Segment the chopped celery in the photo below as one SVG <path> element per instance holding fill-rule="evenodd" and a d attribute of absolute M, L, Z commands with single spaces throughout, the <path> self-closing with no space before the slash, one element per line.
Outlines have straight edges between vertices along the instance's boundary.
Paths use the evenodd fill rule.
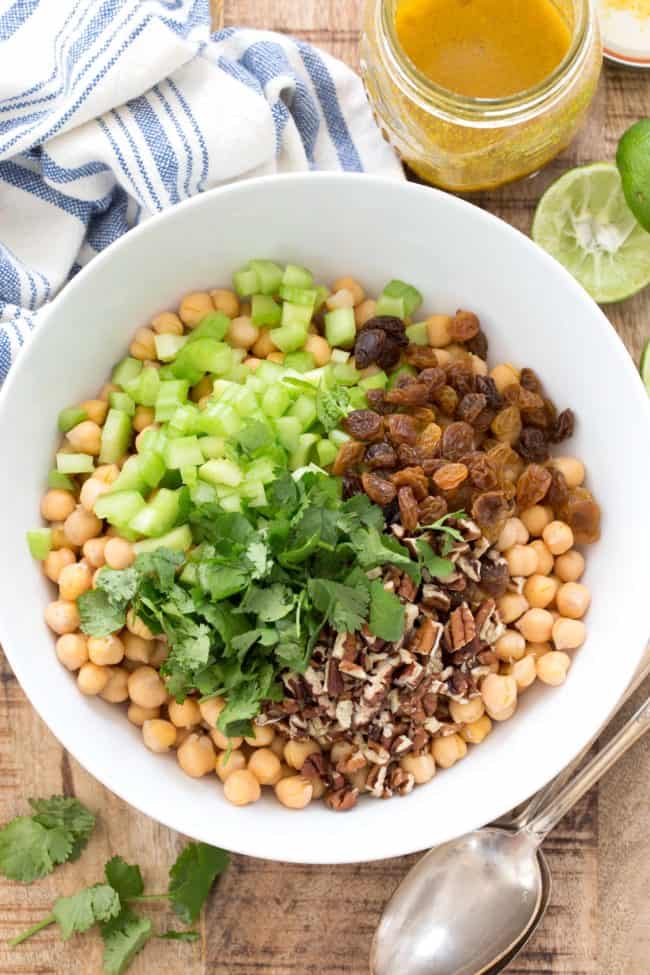
<path fill-rule="evenodd" d="M 156 355 L 158 359 L 164 362 L 168 362 L 175 359 L 180 350 L 187 343 L 187 337 L 183 335 L 169 334 L 165 334 L 155 335 L 155 341 Z"/>
<path fill-rule="evenodd" d="M 360 374 L 352 364 L 348 362 L 333 366 L 332 371 L 336 383 L 347 386 L 353 386 L 358 382 Z"/>
<path fill-rule="evenodd" d="M 327 439 L 321 439 L 316 445 L 317 456 L 319 465 L 323 467 L 328 467 L 333 463 L 338 453 L 338 449 L 332 441 Z"/>
<path fill-rule="evenodd" d="M 417 375 L 416 371 L 412 366 L 404 365 L 397 369 L 390 375 L 387 386 L 388 389 L 392 389 L 398 381 L 399 378 L 406 375 L 411 376 Z"/>
<path fill-rule="evenodd" d="M 338 448 L 344 443 L 351 439 L 349 435 L 342 430 L 338 429 L 333 429 L 329 434 L 329 440 Z"/>
<path fill-rule="evenodd" d="M 406 317 L 404 298 L 400 297 L 395 297 L 387 295 L 381 295 L 377 301 L 375 315 L 378 316 L 385 316 L 396 317 L 402 319 Z"/>
<path fill-rule="evenodd" d="M 163 364 L 158 370 L 157 369 L 160 381 L 174 379 L 175 377 L 172 370 L 171 363 Z"/>
<path fill-rule="evenodd" d="M 242 472 L 238 465 L 226 458 L 209 460 L 200 467 L 199 472 L 200 478 L 213 484 L 227 485 L 231 487 L 236 487 L 242 482 L 243 478 Z"/>
<path fill-rule="evenodd" d="M 153 551 L 159 548 L 166 548 L 175 551 L 185 552 L 192 546 L 192 538 L 191 531 L 188 525 L 182 525 L 175 528 L 166 534 L 159 537 L 139 541 L 135 543 L 134 548 L 136 554 Z"/>
<path fill-rule="evenodd" d="M 161 488 L 152 500 L 138 511 L 129 521 L 129 526 L 133 531 L 148 537 L 163 535 L 173 527 L 178 517 L 182 492 Z"/>
<path fill-rule="evenodd" d="M 205 410 L 200 411 L 197 421 L 197 433 L 227 437 L 235 435 L 241 429 L 242 420 L 238 413 L 229 403 L 218 403 L 208 405 Z"/>
<path fill-rule="evenodd" d="M 101 494 L 95 503 L 94 509 L 97 517 L 105 519 L 115 525 L 127 525 L 146 504 L 140 492 L 133 490 L 127 490 L 113 493 Z"/>
<path fill-rule="evenodd" d="M 114 392 L 114 391 L 109 394 L 109 403 L 110 407 L 120 410 L 132 417 L 135 413 L 135 404 L 132 398 L 125 392 Z"/>
<path fill-rule="evenodd" d="M 57 471 L 62 474 L 91 473 L 94 469 L 94 461 L 92 456 L 82 453 L 68 453 L 60 452 L 56 454 Z"/>
<path fill-rule="evenodd" d="M 156 399 L 155 410 L 155 418 L 157 422 L 162 422 L 170 420 L 178 406 L 182 405 L 187 399 L 189 388 L 189 382 L 185 379 L 163 381 L 160 385 L 160 388 Z"/>
<path fill-rule="evenodd" d="M 258 367 L 254 376 L 263 383 L 269 386 L 279 381 L 282 377 L 285 371 L 282 365 L 265 359 Z"/>
<path fill-rule="evenodd" d="M 249 506 L 254 507 L 262 507 L 266 506 L 267 502 L 264 485 L 260 481 L 246 480 L 242 486 L 241 491 L 241 495 L 246 501 Z"/>
<path fill-rule="evenodd" d="M 427 322 L 423 321 L 408 326 L 405 331 L 408 339 L 412 343 L 425 346 L 429 345 L 429 341 L 427 327 Z"/>
<path fill-rule="evenodd" d="M 331 362 L 336 365 L 346 363 L 350 358 L 351 353 L 340 348 L 333 348 L 331 354 Z"/>
<path fill-rule="evenodd" d="M 378 301 L 378 305 L 376 314 L 388 314 L 384 311 L 380 311 L 380 306 L 383 299 L 401 300 L 403 304 L 403 316 L 410 318 L 422 303 L 422 295 L 416 288 L 398 279 L 394 279 L 389 282 L 383 290 Z"/>
<path fill-rule="evenodd" d="M 302 433 L 299 437 L 298 445 L 291 454 L 289 460 L 289 466 L 291 470 L 295 470 L 307 465 L 310 461 L 310 456 L 313 448 L 318 442 L 320 438 L 317 434 L 306 433 Z"/>
<path fill-rule="evenodd" d="M 269 386 L 264 393 L 261 404 L 264 413 L 270 417 L 275 418 L 282 416 L 287 410 L 291 403 L 291 397 L 286 387 L 278 384 Z"/>
<path fill-rule="evenodd" d="M 274 422 L 280 444 L 288 451 L 292 451 L 296 449 L 298 444 L 298 439 L 302 431 L 302 427 L 301 420 L 295 416 L 283 416 L 276 419 Z"/>
<path fill-rule="evenodd" d="M 258 406 L 257 396 L 252 390 L 240 384 L 236 384 L 236 393 L 232 399 L 231 403 L 240 416 L 245 417 L 249 416 Z"/>
<path fill-rule="evenodd" d="M 243 269 L 233 274 L 233 285 L 235 290 L 240 297 L 247 297 L 259 292 L 261 289 L 257 273 L 251 269 Z"/>
<path fill-rule="evenodd" d="M 278 328 L 274 329 L 270 332 L 271 339 L 278 349 L 286 353 L 294 351 L 304 346 L 307 334 L 307 327 L 297 323 L 295 324 L 285 324 Z M 285 303 L 284 308 L 288 307 Z"/>
<path fill-rule="evenodd" d="M 263 295 L 267 296 L 277 294 L 283 279 L 283 269 L 275 263 L 269 260 L 254 259 L 249 262 L 249 268 L 256 274 L 259 285 L 259 292 Z"/>
<path fill-rule="evenodd" d="M 199 479 L 196 484 L 190 487 L 190 495 L 192 502 L 196 505 L 211 503 L 216 500 L 216 493 L 214 487 L 206 482 Z"/>
<path fill-rule="evenodd" d="M 288 264 L 285 269 L 282 279 L 282 284 L 289 286 L 301 288 L 311 288 L 313 284 L 313 275 L 306 268 L 293 264 Z"/>
<path fill-rule="evenodd" d="M 252 462 L 248 467 L 246 474 L 246 479 L 251 478 L 265 484 L 274 480 L 276 476 L 275 469 L 275 465 L 271 458 L 267 457 L 260 457 Z"/>
<path fill-rule="evenodd" d="M 280 323 L 282 312 L 281 306 L 277 304 L 271 296 L 261 294 L 252 296 L 251 315 L 253 324 L 257 326 L 276 326 Z"/>
<path fill-rule="evenodd" d="M 190 562 L 186 562 L 181 571 L 179 577 L 182 582 L 190 586 L 194 586 L 198 584 L 198 569 L 196 565 Z"/>
<path fill-rule="evenodd" d="M 383 371 L 381 370 L 359 381 L 359 387 L 365 391 L 372 389 L 381 389 L 385 388 L 388 382 L 388 375 Z"/>
<path fill-rule="evenodd" d="M 307 372 L 313 369 L 315 364 L 313 354 L 303 350 L 290 353 L 286 355 L 283 365 L 288 369 L 292 369 L 299 372 Z"/>
<path fill-rule="evenodd" d="M 233 349 L 225 343 L 209 338 L 200 338 L 193 342 L 189 342 L 182 348 L 172 366 L 172 372 L 177 378 L 186 380 L 193 384 L 199 381 L 205 373 L 210 373 L 222 375 L 228 372 L 233 366 Z"/>
<path fill-rule="evenodd" d="M 52 549 L 52 529 L 39 529 L 27 531 L 26 536 L 29 549 L 33 558 L 40 560 L 45 559 Z"/>
<path fill-rule="evenodd" d="M 245 424 L 238 434 L 237 442 L 247 454 L 252 455 L 269 448 L 274 444 L 274 435 L 272 429 L 265 420 L 255 420 Z"/>
<path fill-rule="evenodd" d="M 350 348 L 354 345 L 356 337 L 356 324 L 353 308 L 339 308 L 324 315 L 326 337 L 331 347 Z"/>
<path fill-rule="evenodd" d="M 143 365 L 141 361 L 132 357 L 126 357 L 114 368 L 111 379 L 112 383 L 119 386 L 124 387 L 125 383 L 134 379 L 142 372 Z"/>
<path fill-rule="evenodd" d="M 108 413 L 102 430 L 99 460 L 101 464 L 115 463 L 127 452 L 132 431 L 131 420 L 128 414 L 112 407 Z"/>
<path fill-rule="evenodd" d="M 48 475 L 48 487 L 50 488 L 63 490 L 74 491 L 75 487 L 74 482 L 67 475 L 62 473 L 55 469 L 52 469 Z"/>
<path fill-rule="evenodd" d="M 280 296 L 284 301 L 299 305 L 306 306 L 313 312 L 316 300 L 318 296 L 316 289 L 310 288 L 303 288 L 287 285 L 282 285 L 279 292 Z"/>
<path fill-rule="evenodd" d="M 218 458 L 224 456 L 226 446 L 224 438 L 213 436 L 205 436 L 198 439 L 198 443 L 204 459 L 206 460 Z"/>
<path fill-rule="evenodd" d="M 311 321 L 312 315 L 312 308 L 308 306 L 285 301 L 282 307 L 281 327 L 293 327 L 299 326 L 306 331 Z M 281 351 L 293 351 L 283 349 Z"/>
<path fill-rule="evenodd" d="M 192 343 L 201 338 L 211 338 L 220 342 L 225 337 L 231 325 L 231 321 L 223 312 L 217 311 L 209 313 L 201 319 L 197 327 L 192 330 L 186 338 L 187 343 Z"/>
<path fill-rule="evenodd" d="M 181 478 L 185 486 L 192 487 L 198 483 L 198 474 L 197 467 L 193 466 L 187 466 L 180 469 Z"/>
<path fill-rule="evenodd" d="M 367 409 L 368 403 L 366 396 L 365 391 L 358 386 L 354 386 L 349 391 L 349 400 L 351 408 L 355 410 L 360 409 Z"/>
<path fill-rule="evenodd" d="M 300 395 L 289 410 L 288 415 L 298 418 L 300 422 L 302 431 L 307 430 L 317 418 L 317 411 L 314 399 L 310 396 Z"/>
<path fill-rule="evenodd" d="M 167 431 L 163 430 L 150 429 L 142 432 L 138 437 L 138 451 L 140 454 L 147 453 L 156 453 L 162 455 L 168 439 Z"/>
<path fill-rule="evenodd" d="M 240 497 L 237 493 L 233 492 L 233 493 L 226 495 L 220 499 L 220 505 L 224 511 L 231 512 L 240 512 L 242 508 Z"/>
<path fill-rule="evenodd" d="M 163 457 L 167 468 L 176 469 L 193 466 L 198 466 L 204 462 L 203 454 L 200 447 L 198 438 L 194 436 L 172 439 L 167 444 Z"/>
<path fill-rule="evenodd" d="M 156 401 L 161 380 L 158 370 L 153 367 L 145 367 L 136 377 L 129 380 L 125 383 L 123 388 L 133 399 L 137 404 L 147 406 L 154 406 Z"/>
<path fill-rule="evenodd" d="M 80 407 L 71 407 L 61 410 L 58 416 L 58 427 L 61 432 L 66 433 L 80 423 L 87 419 L 88 415 L 86 411 Z"/>
<path fill-rule="evenodd" d="M 168 422 L 167 430 L 170 437 L 184 436 L 192 434 L 196 432 L 199 417 L 201 412 L 197 406 L 192 403 L 185 403 L 176 408 Z"/>
<path fill-rule="evenodd" d="M 156 453 L 149 451 L 127 458 L 117 478 L 110 487 L 112 493 L 129 490 L 136 490 L 142 493 L 149 488 L 156 487 L 165 474 L 165 467 L 162 457 Z"/>

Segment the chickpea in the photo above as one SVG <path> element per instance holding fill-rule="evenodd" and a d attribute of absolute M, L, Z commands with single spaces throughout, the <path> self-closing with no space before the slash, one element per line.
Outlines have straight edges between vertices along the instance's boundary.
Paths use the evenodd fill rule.
<path fill-rule="evenodd" d="M 68 537 L 65 532 L 64 525 L 61 523 L 56 523 L 51 525 L 52 539 L 52 547 L 54 551 L 61 548 L 67 548 L 73 551 L 77 550 L 79 546 L 75 545 Z"/>
<path fill-rule="evenodd" d="M 535 549 L 528 545 L 516 544 L 504 553 L 511 576 L 529 576 L 535 574 L 538 568 L 538 557 Z"/>
<path fill-rule="evenodd" d="M 430 781 L 434 777 L 436 768 L 434 759 L 432 753 L 424 753 L 419 755 L 411 754 L 405 755 L 400 761 L 400 767 L 407 773 L 413 775 L 416 785 L 424 784 Z"/>
<path fill-rule="evenodd" d="M 87 696 L 94 696 L 100 694 L 105 688 L 109 681 L 110 673 L 108 668 L 99 666 L 91 662 L 87 662 L 81 666 L 77 678 L 77 684 L 81 693 Z"/>
<path fill-rule="evenodd" d="M 240 304 L 237 296 L 233 291 L 222 289 L 214 289 L 209 293 L 215 310 L 223 312 L 228 317 L 232 319 L 236 318 L 240 313 Z"/>
<path fill-rule="evenodd" d="M 485 710 L 483 701 L 480 696 L 476 696 L 465 702 L 450 700 L 449 707 L 451 717 L 454 723 L 461 724 L 465 724 L 473 722 L 482 716 Z"/>
<path fill-rule="evenodd" d="M 91 475 L 84 483 L 81 488 L 79 500 L 84 510 L 93 513 L 95 504 L 99 497 L 110 490 L 111 485 Z"/>
<path fill-rule="evenodd" d="M 228 801 L 237 806 L 244 806 L 257 801 L 261 795 L 261 788 L 259 782 L 252 773 L 247 769 L 240 769 L 232 772 L 227 777 L 224 782 L 224 795 Z"/>
<path fill-rule="evenodd" d="M 544 530 L 542 535 L 543 539 L 549 550 L 554 555 L 559 555 L 563 554 L 573 547 L 574 540 L 572 530 L 568 525 L 561 521 L 556 520 L 548 524 Z"/>
<path fill-rule="evenodd" d="M 190 728 L 200 723 L 201 717 L 199 706 L 197 701 L 189 697 L 181 704 L 172 698 L 168 703 L 168 711 L 170 719 L 176 727 Z"/>
<path fill-rule="evenodd" d="M 146 664 L 150 663 L 151 656 L 153 652 L 154 646 L 153 641 L 144 639 L 125 630 L 120 637 L 123 643 L 124 653 L 127 660 Z"/>
<path fill-rule="evenodd" d="M 284 754 L 284 747 L 287 741 L 280 734 L 276 734 L 274 738 L 269 747 L 281 760 Z"/>
<path fill-rule="evenodd" d="M 352 787 L 358 789 L 361 794 L 365 789 L 370 769 L 366 766 L 346 775 L 346 778 Z M 321 783 L 321 779 L 311 779 L 312 783 L 316 786 L 314 790 L 314 798 L 321 798 L 322 794 L 316 783 Z"/>
<path fill-rule="evenodd" d="M 481 693 L 488 715 L 494 720 L 500 721 L 509 719 L 516 709 L 518 688 L 515 678 L 510 675 L 489 674 L 483 680 L 481 686 Z"/>
<path fill-rule="evenodd" d="M 112 484 L 118 477 L 120 470 L 117 464 L 104 464 L 106 465 L 101 465 L 96 468 L 93 474 L 94 477 L 108 484 Z"/>
<path fill-rule="evenodd" d="M 144 622 L 134 612 L 132 608 L 127 611 L 126 622 L 126 627 L 131 633 L 146 640 L 154 640 L 154 635 Z"/>
<path fill-rule="evenodd" d="M 183 335 L 183 326 L 181 320 L 175 313 L 169 312 L 162 312 L 154 317 L 151 321 L 151 327 L 156 334 L 168 334 Z"/>
<path fill-rule="evenodd" d="M 546 641 L 550 639 L 553 626 L 553 618 L 551 614 L 548 610 L 540 608 L 532 608 L 525 613 L 516 624 L 516 627 L 527 641 L 536 643 Z"/>
<path fill-rule="evenodd" d="M 141 361 L 156 359 L 155 334 L 150 328 L 141 327 L 136 330 L 134 337 L 129 347 L 129 354 L 133 357 Z"/>
<path fill-rule="evenodd" d="M 80 403 L 80 408 L 86 412 L 88 419 L 101 427 L 105 421 L 108 410 L 108 403 L 99 399 L 89 399 Z"/>
<path fill-rule="evenodd" d="M 365 291 L 359 282 L 351 276 L 346 276 L 336 280 L 332 286 L 334 292 L 338 292 L 342 290 L 346 290 L 352 294 L 353 300 L 353 304 L 355 307 L 361 304 L 365 298 Z"/>
<path fill-rule="evenodd" d="M 437 766 L 446 769 L 451 767 L 459 760 L 466 756 L 467 750 L 467 745 L 463 738 L 458 734 L 453 734 L 434 738 L 431 744 L 431 752 Z"/>
<path fill-rule="evenodd" d="M 226 341 L 235 348 L 239 348 L 247 350 L 257 342 L 260 334 L 259 328 L 253 324 L 250 318 L 241 316 L 232 320 L 229 330 L 226 335 Z"/>
<path fill-rule="evenodd" d="M 514 517 L 507 519 L 500 533 L 497 543 L 497 547 L 500 551 L 504 552 L 516 545 L 525 546 L 529 540 L 529 534 L 524 524 L 519 518 Z"/>
<path fill-rule="evenodd" d="M 82 550 L 84 561 L 93 569 L 97 569 L 103 567 L 105 563 L 104 550 L 108 540 L 106 537 L 98 537 L 89 540 L 83 544 Z"/>
<path fill-rule="evenodd" d="M 266 358 L 271 353 L 277 350 L 277 349 L 270 335 L 270 329 L 266 328 L 261 328 L 259 332 L 259 336 L 252 348 L 253 355 L 262 359 Z"/>
<path fill-rule="evenodd" d="M 43 561 L 43 569 L 47 577 L 53 582 L 57 583 L 63 569 L 67 566 L 74 564 L 76 560 L 75 555 L 71 549 L 67 548 L 60 548 L 50 552 Z"/>
<path fill-rule="evenodd" d="M 312 786 L 312 799 L 316 800 L 324 797 L 326 790 L 326 785 L 320 777 L 311 777 L 309 780 Z M 366 779 L 367 781 L 367 774 Z M 364 785 L 365 787 L 365 780 Z"/>
<path fill-rule="evenodd" d="M 143 708 L 138 705 L 131 703 L 128 708 L 127 713 L 128 720 L 135 725 L 141 728 L 146 720 L 157 719 L 160 714 L 160 708 Z"/>
<path fill-rule="evenodd" d="M 212 394 L 214 386 L 213 379 L 209 376 L 206 375 L 190 389 L 190 397 L 193 401 L 198 403 L 203 397 L 208 397 Z"/>
<path fill-rule="evenodd" d="M 91 538 L 96 537 L 101 534 L 102 528 L 102 521 L 93 514 L 80 507 L 70 513 L 64 523 L 64 530 L 67 536 L 75 546 L 80 547 Z"/>
<path fill-rule="evenodd" d="M 466 725 L 461 729 L 460 734 L 463 739 L 466 743 L 479 744 L 485 739 L 492 729 L 492 722 L 486 713 L 476 721 Z"/>
<path fill-rule="evenodd" d="M 176 742 L 176 746 L 177 750 L 187 739 L 193 733 L 191 729 L 181 728 L 177 728 Z"/>
<path fill-rule="evenodd" d="M 502 621 L 506 624 L 513 622 L 519 618 L 529 607 L 528 602 L 524 595 L 516 593 L 506 593 L 497 600 L 497 607 Z"/>
<path fill-rule="evenodd" d="M 558 589 L 556 601 L 558 610 L 562 616 L 577 620 L 582 618 L 585 614 L 590 605 L 591 597 L 590 593 L 587 587 L 582 584 L 575 582 L 567 582 Z"/>
<path fill-rule="evenodd" d="M 552 648 L 549 642 L 545 641 L 541 642 L 533 642 L 527 643 L 526 652 L 526 657 L 531 657 L 535 660 L 552 650 Z"/>
<path fill-rule="evenodd" d="M 221 752 L 216 759 L 216 773 L 223 783 L 232 773 L 246 768 L 246 757 L 242 751 L 237 749 L 231 750 L 227 762 L 226 759 L 227 751 Z"/>
<path fill-rule="evenodd" d="M 300 771 L 308 757 L 313 754 L 319 753 L 321 749 L 317 742 L 310 740 L 303 741 L 291 740 L 285 745 L 284 752 L 284 757 L 287 764 L 296 770 Z"/>
<path fill-rule="evenodd" d="M 107 565 L 113 569 L 124 569 L 131 565 L 135 560 L 135 553 L 131 544 L 127 541 L 118 537 L 113 537 L 107 543 L 105 547 L 105 560 Z"/>
<path fill-rule="evenodd" d="M 372 299 L 366 299 L 356 306 L 355 311 L 355 321 L 358 330 L 369 320 L 376 315 L 376 310 L 377 302 Z"/>
<path fill-rule="evenodd" d="M 185 773 L 192 777 L 198 778 L 216 770 L 216 753 L 212 742 L 209 736 L 195 733 L 190 733 L 178 748 L 177 757 L 179 764 Z"/>
<path fill-rule="evenodd" d="M 195 328 L 207 314 L 214 310 L 214 305 L 210 294 L 203 292 L 194 292 L 186 295 L 181 302 L 178 314 L 184 325 L 190 328 Z"/>
<path fill-rule="evenodd" d="M 575 582 L 579 580 L 584 573 L 585 565 L 585 558 L 577 551 L 573 549 L 561 555 L 556 558 L 554 567 L 556 575 L 564 582 Z"/>
<path fill-rule="evenodd" d="M 506 631 L 496 641 L 493 648 L 495 653 L 500 660 L 508 662 L 521 659 L 525 653 L 525 638 L 519 633 L 511 629 Z"/>
<path fill-rule="evenodd" d="M 103 699 L 110 703 L 122 703 L 128 700 L 128 686 L 127 688 L 128 673 L 123 667 L 109 667 L 109 678 L 106 686 L 100 695 Z"/>
<path fill-rule="evenodd" d="M 305 351 L 309 353 L 313 356 L 315 366 L 320 367 L 326 365 L 331 360 L 331 349 L 326 339 L 319 335 L 308 335 L 304 347 Z"/>
<path fill-rule="evenodd" d="M 210 728 L 215 728 L 220 714 L 225 706 L 225 702 L 223 698 L 215 695 L 214 697 L 198 702 L 201 720 Z"/>
<path fill-rule="evenodd" d="M 549 550 L 544 541 L 540 539 L 537 539 L 528 546 L 536 552 L 538 560 L 537 574 L 546 576 L 552 572 L 554 565 L 554 559 L 552 554 Z"/>
<path fill-rule="evenodd" d="M 261 785 L 269 785 L 274 786 L 280 781 L 282 773 L 282 764 L 277 756 L 268 748 L 258 748 L 251 756 L 248 762 L 248 769 L 255 777 Z"/>
<path fill-rule="evenodd" d="M 148 719 L 143 722 L 142 729 L 143 741 L 146 747 L 154 753 L 165 753 L 176 743 L 177 732 L 175 726 L 169 721 L 158 719 Z"/>
<path fill-rule="evenodd" d="M 86 636 L 80 633 L 68 633 L 59 637 L 56 642 L 56 653 L 59 660 L 68 670 L 73 671 L 77 670 L 89 660 Z"/>
<path fill-rule="evenodd" d="M 93 663 L 104 666 L 113 665 L 120 663 L 124 657 L 124 646 L 121 639 L 115 635 L 111 635 L 104 637 L 88 637 L 88 651 L 90 659 Z"/>
<path fill-rule="evenodd" d="M 540 504 L 536 504 L 521 512 L 520 517 L 531 536 L 536 537 L 540 537 L 544 529 L 553 519 L 553 512 L 552 508 Z"/>
<path fill-rule="evenodd" d="M 452 319 L 450 315 L 431 315 L 426 321 L 429 344 L 434 348 L 442 348 L 449 345 L 452 341 L 451 332 L 451 327 Z"/>
<path fill-rule="evenodd" d="M 586 629 L 584 623 L 578 620 L 559 617 L 554 623 L 552 629 L 552 637 L 556 650 L 572 650 L 577 649 L 584 643 L 586 636 Z"/>
<path fill-rule="evenodd" d="M 82 561 L 82 562 L 70 564 L 63 567 L 59 575 L 59 599 L 73 601 L 79 596 L 91 588 L 92 582 L 92 571 L 88 565 Z"/>
<path fill-rule="evenodd" d="M 146 665 L 138 668 L 130 674 L 128 682 L 129 695 L 132 701 L 142 707 L 158 707 L 163 705 L 167 698 L 165 686 L 159 675 L 154 668 Z"/>
<path fill-rule="evenodd" d="M 347 761 L 355 752 L 355 747 L 351 742 L 341 741 L 334 742 L 329 753 L 330 763 L 336 766 L 341 762 Z"/>
<path fill-rule="evenodd" d="M 552 603 L 555 598 L 557 590 L 557 585 L 553 578 L 545 575 L 535 574 L 528 578 L 524 587 L 524 594 L 531 607 L 544 609 Z"/>
<path fill-rule="evenodd" d="M 155 410 L 151 407 L 141 406 L 137 406 L 132 421 L 132 425 L 134 430 L 139 433 L 151 426 L 154 425 L 155 415 Z"/>
<path fill-rule="evenodd" d="M 80 621 L 79 615 L 76 604 L 74 602 L 63 600 L 56 600 L 49 604 L 45 611 L 45 620 L 48 626 L 57 634 L 62 635 L 75 632 L 79 629 Z"/>
<path fill-rule="evenodd" d="M 571 661 L 570 657 L 565 653 L 558 651 L 551 651 L 537 660 L 536 665 L 536 669 L 537 677 L 544 683 L 554 686 L 558 686 L 564 683 Z"/>
<path fill-rule="evenodd" d="M 284 361 L 285 353 L 278 351 L 277 352 L 273 352 L 267 355 L 266 360 L 274 362 L 281 365 Z"/>
<path fill-rule="evenodd" d="M 98 398 L 103 401 L 108 402 L 109 396 L 111 392 L 122 392 L 121 388 L 115 384 L 111 383 L 105 383 L 101 388 L 98 394 Z"/>
<path fill-rule="evenodd" d="M 71 513 L 75 510 L 76 502 L 74 497 L 71 492 L 60 489 L 49 489 L 42 498 L 40 508 L 43 518 L 49 521 L 65 521 Z"/>
<path fill-rule="evenodd" d="M 517 685 L 518 691 L 522 691 L 534 683 L 536 676 L 536 663 L 535 658 L 531 655 L 526 655 L 523 659 L 513 662 L 511 669 L 511 675 L 515 680 Z"/>
<path fill-rule="evenodd" d="M 470 358 L 473 375 L 487 376 L 488 372 L 488 367 L 486 361 L 474 354 L 470 354 L 469 358 Z"/>
<path fill-rule="evenodd" d="M 66 433 L 66 438 L 75 450 L 95 457 L 99 455 L 101 444 L 101 427 L 96 423 L 90 420 L 84 420 L 75 426 Z"/>
<path fill-rule="evenodd" d="M 288 808 L 295 809 L 302 809 L 306 807 L 313 798 L 313 785 L 311 780 L 301 775 L 291 775 L 291 776 L 283 778 L 275 784 L 275 792 L 276 796 L 281 803 Z"/>
<path fill-rule="evenodd" d="M 330 294 L 326 300 L 326 306 L 329 311 L 336 310 L 342 308 L 353 308 L 355 303 L 353 293 L 349 290 L 344 288 Z"/>
<path fill-rule="evenodd" d="M 585 478 L 585 468 L 583 463 L 579 459 L 568 456 L 566 457 L 555 457 L 551 459 L 550 465 L 563 474 L 569 490 L 583 485 Z"/>
<path fill-rule="evenodd" d="M 275 737 L 275 730 L 271 725 L 261 726 L 254 724 L 253 729 L 254 734 L 251 736 L 247 736 L 243 739 L 250 748 L 257 748 L 270 747 Z"/>

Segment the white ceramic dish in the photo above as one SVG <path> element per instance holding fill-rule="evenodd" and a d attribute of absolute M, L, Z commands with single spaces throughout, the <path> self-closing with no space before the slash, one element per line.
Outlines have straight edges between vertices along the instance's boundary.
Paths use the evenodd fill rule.
<path fill-rule="evenodd" d="M 129 803 L 180 832 L 252 856 L 298 862 L 352 862 L 391 857 L 427 848 L 494 819 L 538 789 L 572 759 L 607 717 L 639 663 L 647 634 L 650 454 L 648 400 L 628 354 L 600 310 L 556 262 L 511 227 L 464 201 L 427 188 L 357 176 L 311 174 L 254 180 L 219 189 L 175 207 L 128 234 L 84 269 L 52 304 L 5 386 L 0 403 L 0 440 L 3 463 L 0 504 L 3 520 L 3 552 L 0 567 L 0 636 L 12 666 L 27 695 L 57 737 L 92 774 Z M 568 450 L 584 459 L 604 514 L 602 541 L 590 550 L 586 580 L 593 593 L 586 644 L 577 654 L 567 682 L 562 688 L 533 687 L 526 695 L 515 718 L 496 730 L 460 764 L 405 798 L 387 802 L 363 801 L 351 814 L 335 815 L 318 802 L 300 814 L 286 810 L 271 797 L 241 810 L 226 803 L 217 779 L 189 780 L 173 758 L 150 754 L 120 707 L 80 696 L 73 679 L 58 663 L 42 613 L 53 592 L 28 553 L 24 532 L 39 522 L 38 507 L 57 439 L 56 418 L 59 408 L 94 394 L 126 348 L 133 330 L 159 310 L 174 306 L 185 291 L 228 283 L 231 272 L 253 255 L 303 262 L 325 280 L 352 273 L 376 293 L 391 276 L 409 280 L 424 292 L 427 312 L 472 308 L 481 316 L 490 341 L 492 362 L 507 360 L 536 368 L 557 404 L 574 407 L 578 417 L 577 433 Z"/>

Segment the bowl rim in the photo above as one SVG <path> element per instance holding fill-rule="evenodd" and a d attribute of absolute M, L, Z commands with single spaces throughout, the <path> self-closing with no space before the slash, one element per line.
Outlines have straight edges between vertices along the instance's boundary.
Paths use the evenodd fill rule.
<path fill-rule="evenodd" d="M 535 253 L 537 259 L 553 275 L 560 275 L 579 303 L 587 307 L 596 327 L 600 327 L 617 366 L 627 378 L 626 396 L 631 406 L 636 406 L 640 432 L 644 421 L 650 434 L 650 401 L 629 353 L 604 313 L 565 268 L 522 232 L 495 215 L 468 201 L 434 188 L 374 175 L 336 172 L 276 173 L 214 188 L 162 211 L 126 233 L 94 258 L 65 286 L 42 312 L 38 327 L 9 374 L 0 395 L 0 422 L 13 389 L 28 371 L 33 357 L 38 355 L 38 334 L 43 332 L 66 296 L 86 287 L 86 282 L 120 250 L 134 245 L 140 236 L 152 233 L 165 221 L 174 220 L 177 213 L 208 205 L 214 200 L 227 196 L 245 195 L 252 189 L 271 188 L 280 181 L 313 186 L 329 183 L 336 185 L 360 180 L 384 191 L 428 198 L 443 198 L 446 206 L 472 212 L 476 221 L 498 228 L 498 232 L 515 239 L 518 246 Z M 0 612 L 0 638 L 6 657 L 28 700 L 63 747 L 99 782 L 134 808 L 171 829 L 180 831 L 174 820 L 173 804 L 160 806 L 154 799 L 134 801 L 125 785 L 113 782 L 114 774 L 99 762 L 92 762 L 84 748 L 79 745 L 72 724 L 61 721 L 55 708 L 49 706 L 47 694 L 41 693 L 30 679 L 17 648 L 10 645 L 3 616 Z M 314 843 L 314 856 L 292 855 L 284 846 L 282 861 L 306 864 L 324 864 L 370 862 L 417 852 L 427 848 L 421 838 L 415 839 L 406 831 L 383 832 L 376 851 L 363 850 L 363 860 L 352 851 L 343 851 L 335 859 L 318 857 L 318 845 Z M 648 635 L 648 628 L 640 615 L 634 626 L 634 641 L 639 643 L 638 660 L 618 671 L 612 680 L 614 695 L 600 710 L 600 728 L 615 710 L 643 655 Z M 232 852 L 268 859 L 280 859 L 268 855 L 269 837 L 263 832 L 243 827 L 237 834 L 227 830 L 224 838 Z M 546 764 L 544 781 L 537 783 L 538 789 L 556 775 L 586 746 L 597 730 L 590 726 L 587 731 L 573 734 L 571 747 Z M 504 814 L 503 802 L 496 794 L 482 798 L 480 815 L 467 819 L 468 829 L 478 828 Z M 532 794 L 529 784 L 519 782 L 512 790 L 513 808 Z M 208 843 L 215 843 L 212 834 L 202 828 L 199 817 L 192 826 L 191 835 Z"/>

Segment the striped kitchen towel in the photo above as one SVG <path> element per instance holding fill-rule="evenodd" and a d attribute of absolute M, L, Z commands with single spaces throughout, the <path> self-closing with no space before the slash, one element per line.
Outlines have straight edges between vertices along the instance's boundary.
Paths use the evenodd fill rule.
<path fill-rule="evenodd" d="M 403 171 L 374 123 L 359 77 L 342 63 L 298 40 L 265 31 L 232 28 L 211 34 L 209 0 L 10 0 L 0 9 L 0 377 L 1 382 L 38 319 L 37 311 L 92 257 L 132 227 L 158 211 L 202 190 L 249 176 L 314 168 L 378 173 L 399 178 Z"/>

